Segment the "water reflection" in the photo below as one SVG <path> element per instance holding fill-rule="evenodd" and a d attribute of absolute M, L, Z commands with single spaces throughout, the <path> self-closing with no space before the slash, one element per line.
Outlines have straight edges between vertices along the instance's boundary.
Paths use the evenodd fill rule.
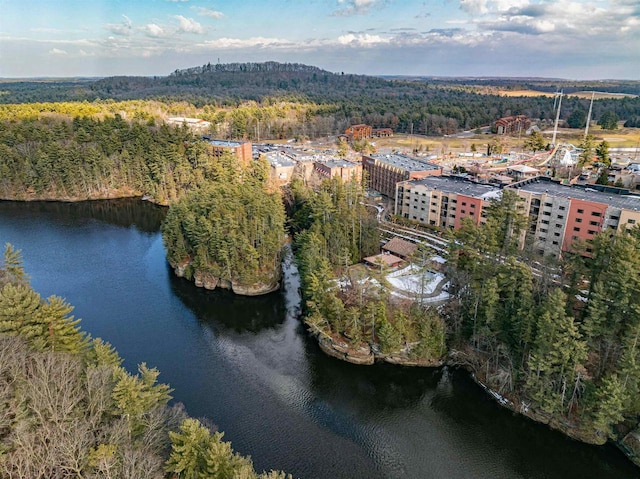
<path fill-rule="evenodd" d="M 171 290 L 194 315 L 203 323 L 217 330 L 216 325 L 222 325 L 226 328 L 239 333 L 247 332 L 256 333 L 268 328 L 272 328 L 284 322 L 286 309 L 283 301 L 279 300 L 280 292 L 275 292 L 267 295 L 252 297 L 244 297 L 236 295 L 229 291 L 218 289 L 212 291 L 195 287 L 192 282 L 182 278 L 178 278 L 170 271 Z"/>
<path fill-rule="evenodd" d="M 22 218 L 32 220 L 35 216 L 47 219 L 55 218 L 56 222 L 68 225 L 75 225 L 91 221 L 98 221 L 121 227 L 134 227 L 138 230 L 145 233 L 157 233 L 166 214 L 167 208 L 161 207 L 148 202 L 144 202 L 134 198 L 125 198 L 121 199 L 86 201 L 73 203 L 40 201 L 28 202 L 0 201 L 2 212 L 16 220 Z"/>

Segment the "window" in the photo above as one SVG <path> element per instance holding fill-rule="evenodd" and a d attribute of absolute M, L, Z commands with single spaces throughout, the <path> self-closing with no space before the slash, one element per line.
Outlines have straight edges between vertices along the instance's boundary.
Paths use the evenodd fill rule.
<path fill-rule="evenodd" d="M 636 224 L 636 220 L 632 219 L 628 219 L 627 223 L 630 224 Z"/>
<path fill-rule="evenodd" d="M 599 217 L 602 215 L 600 212 L 595 211 L 591 213 L 592 216 Z"/>
<path fill-rule="evenodd" d="M 467 205 L 466 202 L 462 202 L 462 206 L 466 206 Z"/>
<path fill-rule="evenodd" d="M 564 216 L 563 215 L 559 215 L 558 214 L 557 219 L 564 219 Z"/>
<path fill-rule="evenodd" d="M 543 205 L 546 207 L 552 207 L 552 203 L 548 203 L 548 202 Z"/>
<path fill-rule="evenodd" d="M 433 206 L 437 206 L 437 202 L 431 202 L 432 207 Z"/>
<path fill-rule="evenodd" d="M 475 204 L 471 204 L 470 206 L 471 208 L 475 208 L 476 205 Z"/>
<path fill-rule="evenodd" d="M 542 213 L 544 214 L 542 215 L 546 216 L 550 216 L 551 214 L 551 213 L 546 211 Z"/>
<path fill-rule="evenodd" d="M 612 215 L 611 217 L 610 215 L 610 219 L 614 221 L 618 221 L 620 218 L 621 217 L 617 216 Z"/>
<path fill-rule="evenodd" d="M 546 238 L 544 237 L 539 237 L 539 241 L 544 242 L 546 242 Z"/>
<path fill-rule="evenodd" d="M 582 222 L 582 218 L 576 218 L 576 223 L 580 223 Z"/>
<path fill-rule="evenodd" d="M 466 212 L 466 210 L 462 209 L 461 212 L 461 214 L 465 214 Z"/>
<path fill-rule="evenodd" d="M 572 236 L 572 240 L 578 240 L 578 237 L 576 236 Z"/>
<path fill-rule="evenodd" d="M 560 229 L 562 228 L 562 224 L 559 224 L 557 223 L 556 222 L 555 227 Z"/>
<path fill-rule="evenodd" d="M 552 244 L 554 245 L 558 245 L 559 244 L 558 241 L 553 241 Z"/>
<path fill-rule="evenodd" d="M 594 226 L 598 226 L 599 224 L 599 222 L 595 221 L 590 221 L 590 225 Z"/>
<path fill-rule="evenodd" d="M 555 233 L 554 234 L 555 237 L 559 237 L 560 235 L 561 234 L 557 232 Z"/>
<path fill-rule="evenodd" d="M 583 214 L 584 212 L 584 210 L 582 209 L 578 209 L 577 212 L 579 214 Z"/>
<path fill-rule="evenodd" d="M 540 231 L 542 233 L 547 233 L 548 230 L 546 229 L 541 228 Z"/>
<path fill-rule="evenodd" d="M 566 208 L 563 206 L 559 206 L 559 210 L 564 211 Z"/>
<path fill-rule="evenodd" d="M 575 227 L 574 226 L 573 231 L 579 232 L 580 230 L 580 228 L 579 227 Z"/>
<path fill-rule="evenodd" d="M 595 230 L 588 230 L 588 234 L 593 235 L 597 234 L 597 231 Z"/>
<path fill-rule="evenodd" d="M 549 224 L 549 221 L 545 220 L 542 220 L 541 223 L 547 225 Z"/>
<path fill-rule="evenodd" d="M 431 209 L 431 213 L 435 214 L 436 212 L 436 210 L 435 209 Z"/>

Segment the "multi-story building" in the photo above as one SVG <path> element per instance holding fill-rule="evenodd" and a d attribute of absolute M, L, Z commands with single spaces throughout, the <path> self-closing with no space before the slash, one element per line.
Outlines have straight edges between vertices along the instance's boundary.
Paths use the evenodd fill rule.
<path fill-rule="evenodd" d="M 395 154 L 386 155 L 378 154 L 362 156 L 362 168 L 366 172 L 367 186 L 391 198 L 395 198 L 396 194 L 396 184 L 399 182 L 414 179 L 419 179 L 431 176 L 438 176 L 442 174 L 442 167 L 434 164 L 414 159 L 403 155 Z"/>
<path fill-rule="evenodd" d="M 350 125 L 345 131 L 345 135 L 352 140 L 367 139 L 372 137 L 372 132 L 373 130 L 371 126 L 364 124 L 359 124 L 355 125 Z"/>
<path fill-rule="evenodd" d="M 322 176 L 328 178 L 339 177 L 343 182 L 353 179 L 361 182 L 362 174 L 362 165 L 359 163 L 355 163 L 344 160 L 330 160 L 328 161 L 314 162 L 314 169 Z"/>
<path fill-rule="evenodd" d="M 522 133 L 523 135 L 531 125 L 531 121 L 524 115 L 519 115 L 515 116 L 509 116 L 498 119 L 495 123 L 495 130 L 498 135 L 508 135 Z"/>
<path fill-rule="evenodd" d="M 236 156 L 239 162 L 243 164 L 248 164 L 252 159 L 252 146 L 250 142 L 243 142 L 224 140 L 214 140 L 208 140 L 209 146 L 209 151 L 211 155 L 217 158 L 221 157 L 225 152 L 229 152 Z"/>
<path fill-rule="evenodd" d="M 628 190 L 606 187 L 566 186 L 545 177 L 538 177 L 509 185 L 504 188 L 514 190 L 523 200 L 518 207 L 529 219 L 528 230 L 518 239 L 521 246 L 531 247 L 535 253 L 546 256 L 558 257 L 571 250 L 575 241 L 592 239 L 595 235 L 605 230 L 620 231 L 640 224 L 640 197 L 631 195 Z M 481 224 L 486 216 L 484 211 L 491 199 L 501 196 L 501 189 L 452 177 L 441 176 L 401 182 L 397 185 L 395 215 L 437 227 L 457 229 L 461 226 L 463 218 L 470 218 L 477 224 Z"/>
<path fill-rule="evenodd" d="M 524 212 L 529 218 L 528 243 L 532 244 L 535 251 L 540 254 L 558 257 L 564 252 L 571 251 L 573 243 L 578 240 L 588 240 L 604 230 L 621 231 L 640 223 L 640 197 L 630 195 L 628 190 L 592 185 L 565 186 L 544 176 L 511 184 L 508 188 L 515 189 L 520 197 L 524 199 Z"/>
<path fill-rule="evenodd" d="M 433 176 L 417 180 L 406 181 L 398 183 L 395 199 L 395 214 L 405 218 L 438 227 L 456 229 L 460 227 L 463 218 L 470 218 L 478 225 L 485 219 L 484 209 L 492 198 L 499 197 L 501 190 L 496 187 L 471 182 L 461 178 L 444 176 Z"/>
<path fill-rule="evenodd" d="M 296 164 L 296 162 L 289 156 L 279 151 L 271 151 L 264 154 L 264 156 L 269 163 L 271 168 L 271 178 L 275 180 L 280 185 L 287 185 L 291 180 Z"/>

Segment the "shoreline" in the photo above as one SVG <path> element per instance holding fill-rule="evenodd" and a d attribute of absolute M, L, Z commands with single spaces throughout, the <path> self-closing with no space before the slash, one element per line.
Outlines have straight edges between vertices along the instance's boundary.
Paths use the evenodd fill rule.
<path fill-rule="evenodd" d="M 600 447 L 610 441 L 632 462 L 640 468 L 640 430 L 630 430 L 620 441 L 607 438 L 604 442 L 592 434 L 580 429 L 577 425 L 573 425 L 545 413 L 540 412 L 521 401 L 519 406 L 508 397 L 502 395 L 492 389 L 478 377 L 475 370 L 470 366 L 455 362 L 450 354 L 443 360 L 415 360 L 399 354 L 385 354 L 373 352 L 368 344 L 355 348 L 347 343 L 321 332 L 314 332 L 308 329 L 309 333 L 318 341 L 319 346 L 323 353 L 329 356 L 352 364 L 369 366 L 381 362 L 408 367 L 425 367 L 438 368 L 446 366 L 460 368 L 466 371 L 475 383 L 479 386 L 499 405 L 536 423 L 543 424 L 567 437 L 580 442 Z M 304 320 L 304 325 L 312 326 Z"/>

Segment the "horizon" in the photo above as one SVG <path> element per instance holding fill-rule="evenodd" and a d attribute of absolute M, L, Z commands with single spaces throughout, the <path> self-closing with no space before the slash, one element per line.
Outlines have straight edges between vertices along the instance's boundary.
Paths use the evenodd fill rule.
<path fill-rule="evenodd" d="M 458 78 L 540 78 L 594 80 L 611 79 L 640 80 L 640 34 L 640 4 L 634 0 L 441 0 L 417 2 L 409 0 L 313 0 L 303 5 L 287 0 L 240 1 L 180 0 L 144 0 L 128 3 L 123 0 L 82 2 L 78 0 L 22 0 L 0 0 L 3 13 L 0 23 L 0 77 L 8 79 L 47 78 L 89 78 L 117 76 L 168 76 L 172 71 L 207 63 L 262 62 L 267 60 L 315 65 L 327 71 L 379 76 L 389 75 Z"/>

